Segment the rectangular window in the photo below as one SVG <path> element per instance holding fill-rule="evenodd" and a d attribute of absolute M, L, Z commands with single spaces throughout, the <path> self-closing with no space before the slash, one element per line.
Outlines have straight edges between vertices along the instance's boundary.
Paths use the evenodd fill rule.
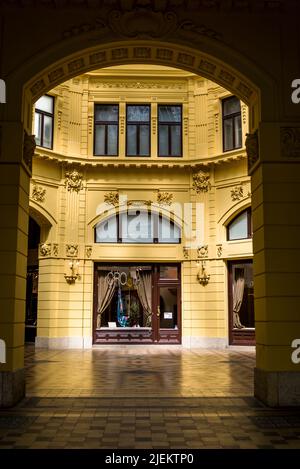
<path fill-rule="evenodd" d="M 182 156 L 182 109 L 181 105 L 158 105 L 158 121 L 159 125 L 158 134 L 158 155 L 168 157 L 178 157 Z"/>
<path fill-rule="evenodd" d="M 99 156 L 118 156 L 118 144 L 119 122 L 119 105 L 95 104 L 95 124 L 94 149 L 94 155 Z"/>
<path fill-rule="evenodd" d="M 150 105 L 127 105 L 126 110 L 126 156 L 150 156 Z"/>
<path fill-rule="evenodd" d="M 242 146 L 242 134 L 241 115 L 241 111 L 240 102 L 238 98 L 233 96 L 223 100 L 222 106 L 223 122 L 223 152 L 228 151 L 243 147 Z"/>
<path fill-rule="evenodd" d="M 35 105 L 35 123 L 34 128 L 36 144 L 41 147 L 52 149 L 53 147 L 53 132 L 54 110 L 54 97 L 48 95 L 44 95 L 38 100 Z"/>

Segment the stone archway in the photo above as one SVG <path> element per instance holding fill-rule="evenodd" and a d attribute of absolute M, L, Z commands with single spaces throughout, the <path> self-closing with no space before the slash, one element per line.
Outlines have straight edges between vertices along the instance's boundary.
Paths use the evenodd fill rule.
<path fill-rule="evenodd" d="M 292 181 L 300 181 L 299 169 L 296 164 L 299 158 L 299 127 L 296 110 L 291 108 L 291 104 L 284 105 L 284 86 L 296 63 L 291 54 L 283 59 L 281 49 L 276 50 L 277 29 L 271 30 L 264 46 L 261 38 L 266 37 L 266 24 L 259 24 L 260 3 L 276 24 L 280 25 L 280 19 L 286 12 L 283 2 L 246 2 L 247 10 L 241 12 L 234 2 L 207 2 L 199 11 L 185 2 L 172 2 L 138 1 L 130 2 L 119 0 L 110 7 L 109 2 L 84 2 L 88 8 L 83 12 L 78 8 L 83 2 L 68 1 L 69 9 L 63 16 L 60 9 L 64 3 L 45 2 L 39 7 L 40 17 L 38 23 L 31 8 L 22 11 L 22 21 L 17 21 L 16 15 L 22 2 L 13 1 L 4 9 L 6 28 L 3 38 L 2 51 L 10 44 L 10 57 L 5 56 L 3 68 L 7 89 L 7 106 L 0 109 L 1 125 L 1 157 L 2 175 L 13 191 L 10 222 L 2 227 L 6 236 L 2 249 L 13 269 L 1 273 L 9 279 L 2 285 L 1 296 L 4 310 L 5 338 L 7 345 L 7 362 L 1 365 L 1 406 L 12 405 L 24 395 L 24 371 L 22 329 L 19 301 L 24 293 L 26 246 L 30 165 L 34 149 L 31 137 L 32 103 L 43 93 L 58 84 L 85 71 L 110 65 L 136 62 L 154 63 L 182 68 L 204 76 L 226 87 L 250 106 L 250 129 L 253 134 L 248 140 L 247 147 L 252 166 L 254 199 L 256 205 L 254 217 L 254 239 L 256 266 L 259 346 L 256 379 L 256 395 L 269 404 L 276 405 L 300 402 L 297 388 L 299 373 L 290 359 L 290 343 L 299 321 L 293 312 L 297 307 L 292 308 L 289 321 L 279 311 L 280 304 L 286 312 L 286 297 L 292 297 L 297 288 L 291 273 L 288 281 L 282 273 L 285 267 L 286 256 L 278 256 L 279 269 L 268 256 L 267 249 L 278 249 L 285 238 L 285 248 L 295 248 L 297 233 L 292 238 L 288 231 L 293 219 L 283 218 L 281 232 L 275 223 L 276 203 L 269 186 L 276 184 L 285 192 L 285 200 L 292 201 L 295 193 L 288 184 Z M 270 41 L 274 45 L 274 65 L 270 65 L 269 49 Z M 275 279 L 280 288 L 280 301 L 275 301 L 278 294 L 272 283 Z M 20 298 L 14 293 L 7 299 L 8 286 L 13 293 L 20 287 Z M 266 204 L 262 190 L 263 186 L 271 201 Z M 241 28 L 236 25 L 236 11 L 240 14 Z M 292 41 L 284 30 L 287 48 Z M 13 39 L 10 30 L 11 24 L 18 29 L 18 35 L 12 27 Z M 246 15 L 250 12 L 252 17 L 248 24 Z M 23 48 L 19 44 L 19 37 L 23 38 Z M 266 214 L 272 222 L 266 224 Z M 284 76 L 280 74 L 286 63 Z M 258 141 L 262 151 L 259 156 Z M 225 19 L 221 12 L 228 14 Z"/>

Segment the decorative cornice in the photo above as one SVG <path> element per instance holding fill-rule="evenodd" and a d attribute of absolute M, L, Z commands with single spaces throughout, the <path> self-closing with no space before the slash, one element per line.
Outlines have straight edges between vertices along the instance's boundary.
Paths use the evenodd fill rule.
<path fill-rule="evenodd" d="M 79 165 L 82 167 L 94 167 L 115 168 L 117 167 L 140 168 L 193 168 L 197 169 L 199 167 L 215 165 L 219 165 L 225 163 L 230 163 L 234 161 L 245 160 L 247 157 L 245 150 L 241 149 L 206 158 L 183 159 L 175 158 L 150 158 L 146 161 L 142 158 L 127 157 L 123 158 L 119 157 L 118 159 L 114 158 L 104 157 L 99 158 L 93 157 L 93 158 L 77 156 L 71 156 L 57 153 L 53 151 L 42 148 L 39 148 L 35 153 L 35 158 L 44 160 L 53 161 L 64 164 L 73 165 Z"/>

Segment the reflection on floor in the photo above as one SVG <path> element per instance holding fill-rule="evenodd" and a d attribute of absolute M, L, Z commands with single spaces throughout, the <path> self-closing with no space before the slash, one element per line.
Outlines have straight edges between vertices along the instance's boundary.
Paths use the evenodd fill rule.
<path fill-rule="evenodd" d="M 253 398 L 253 380 L 254 352 L 239 350 L 185 350 L 178 346 L 114 346 L 104 346 L 97 349 L 82 351 L 41 350 L 35 351 L 33 347 L 28 347 L 26 360 L 27 372 L 27 397 L 16 408 L 0 411 L 0 448 L 300 448 L 300 410 L 282 409 L 278 411 L 264 407 Z"/>

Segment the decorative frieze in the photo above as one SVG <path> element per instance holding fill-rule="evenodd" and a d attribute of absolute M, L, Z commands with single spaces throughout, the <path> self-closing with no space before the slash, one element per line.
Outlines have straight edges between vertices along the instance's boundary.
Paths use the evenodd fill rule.
<path fill-rule="evenodd" d="M 40 254 L 42 257 L 46 257 L 51 255 L 51 244 L 44 243 L 40 245 L 40 249 L 39 250 Z"/>
<path fill-rule="evenodd" d="M 204 245 L 200 247 L 197 250 L 197 257 L 200 258 L 207 258 L 208 256 L 208 245 Z"/>
<path fill-rule="evenodd" d="M 217 245 L 217 257 L 221 258 L 220 257 L 222 256 L 223 252 L 223 248 L 221 244 L 219 245 Z"/>
<path fill-rule="evenodd" d="M 78 245 L 74 244 L 67 244 L 66 247 L 66 256 L 69 257 L 77 257 L 78 255 Z"/>
<path fill-rule="evenodd" d="M 300 158 L 300 127 L 281 127 L 280 132 L 281 154 L 283 158 Z"/>
<path fill-rule="evenodd" d="M 58 255 L 58 251 L 59 245 L 55 243 L 54 245 L 53 243 L 53 254 L 56 258 Z"/>
<path fill-rule="evenodd" d="M 31 198 L 37 202 L 42 203 L 45 201 L 46 189 L 45 189 L 41 186 L 35 185 L 33 186 Z"/>
<path fill-rule="evenodd" d="M 194 174 L 193 175 L 193 188 L 196 192 L 197 193 L 207 192 L 210 190 L 211 186 L 210 181 L 210 177 L 209 173 L 206 173 L 202 171 L 200 171 Z"/>
<path fill-rule="evenodd" d="M 244 196 L 243 186 L 241 185 L 237 186 L 236 186 L 232 189 L 231 190 L 231 197 L 233 201 L 238 201 L 245 197 Z"/>
<path fill-rule="evenodd" d="M 68 191 L 73 192 L 71 191 L 79 192 L 83 187 L 83 175 L 80 173 L 75 169 L 67 171 L 66 171 L 65 175 L 66 179 L 65 180 L 65 185 Z"/>
<path fill-rule="evenodd" d="M 188 260 L 190 255 L 189 254 L 189 249 L 187 247 L 183 247 L 183 255 L 184 259 Z"/>
<path fill-rule="evenodd" d="M 31 172 L 32 170 L 32 161 L 34 154 L 36 146 L 35 137 L 34 135 L 30 135 L 25 131 L 24 131 L 23 152 L 23 160 L 26 165 L 29 169 Z"/>
<path fill-rule="evenodd" d="M 259 159 L 259 147 L 258 134 L 258 130 L 254 131 L 256 132 L 246 134 L 246 139 L 245 143 L 248 160 L 248 171 L 250 171 L 255 164 Z"/>
<path fill-rule="evenodd" d="M 119 194 L 120 193 L 111 191 L 111 192 L 104 194 L 104 202 L 109 205 L 116 206 L 120 205 L 119 204 Z"/>
<path fill-rule="evenodd" d="M 92 254 L 92 246 L 90 245 L 86 245 L 85 249 L 86 257 L 90 259 Z"/>
<path fill-rule="evenodd" d="M 157 201 L 158 205 L 163 206 L 169 206 L 172 204 L 174 196 L 172 193 L 166 192 L 162 192 L 159 190 L 158 189 L 157 197 Z"/>

